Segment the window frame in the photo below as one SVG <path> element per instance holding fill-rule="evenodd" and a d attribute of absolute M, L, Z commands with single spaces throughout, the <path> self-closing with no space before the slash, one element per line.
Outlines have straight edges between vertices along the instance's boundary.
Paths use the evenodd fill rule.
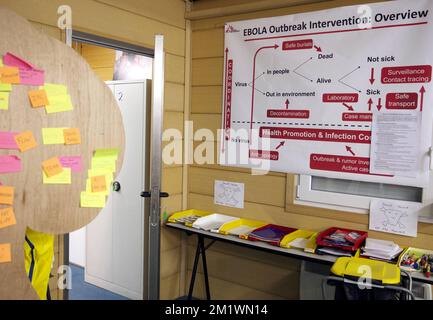
<path fill-rule="evenodd" d="M 343 193 L 314 190 L 311 189 L 312 179 L 312 175 L 295 175 L 295 195 L 292 204 L 299 205 L 334 210 L 366 215 L 369 214 L 370 203 L 373 197 Z M 429 187 L 423 188 L 422 195 L 422 201 L 423 209 L 421 209 L 419 218 L 417 219 L 421 222 L 433 224 L 433 179 L 431 176 Z M 391 200 L 386 198 L 375 198 L 374 199 Z"/>

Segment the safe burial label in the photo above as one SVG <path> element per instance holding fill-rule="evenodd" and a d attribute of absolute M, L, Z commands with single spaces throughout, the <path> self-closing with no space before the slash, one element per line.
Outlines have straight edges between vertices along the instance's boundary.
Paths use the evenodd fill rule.
<path fill-rule="evenodd" d="M 425 184 L 428 177 L 428 158 L 421 155 L 427 154 L 431 145 L 432 127 L 432 88 L 433 42 L 427 40 L 433 38 L 433 2 L 426 0 L 414 1 L 396 1 L 360 6 L 351 6 L 303 14 L 227 23 L 225 29 L 223 117 L 220 159 L 221 164 L 255 168 L 259 166 L 257 160 L 267 161 L 271 171 L 316 175 L 348 179 L 418 186 Z M 374 116 L 388 113 L 421 114 L 422 120 L 418 147 L 421 160 L 415 176 L 410 177 L 370 171 L 372 135 L 378 132 L 385 135 L 386 130 L 374 130 Z M 390 147 L 383 150 L 392 150 L 393 141 L 388 141 Z M 250 159 L 246 163 L 238 159 Z"/>

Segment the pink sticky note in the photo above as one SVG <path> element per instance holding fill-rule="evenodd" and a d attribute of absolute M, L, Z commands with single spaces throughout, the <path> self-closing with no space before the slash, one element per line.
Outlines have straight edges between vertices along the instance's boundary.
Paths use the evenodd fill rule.
<path fill-rule="evenodd" d="M 44 72 L 45 71 L 34 69 L 30 70 L 26 70 L 19 68 L 20 74 L 20 80 L 21 84 L 33 86 L 43 86 L 45 81 Z"/>
<path fill-rule="evenodd" d="M 72 171 L 78 173 L 82 171 L 82 161 L 81 156 L 62 156 L 64 157 L 59 157 L 59 160 L 63 168 L 71 168 Z"/>
<path fill-rule="evenodd" d="M 4 65 L 15 67 L 18 67 L 20 72 L 20 80 L 21 84 L 25 85 L 40 86 L 44 85 L 45 78 L 44 76 L 45 74 L 43 70 L 39 70 L 28 62 L 8 52 L 3 58 Z"/>
<path fill-rule="evenodd" d="M 21 68 L 26 70 L 35 69 L 37 69 L 33 65 L 26 61 L 8 52 L 3 58 L 3 63 L 8 66 L 11 66 Z"/>
<path fill-rule="evenodd" d="M 16 135 L 16 133 L 8 132 L 0 132 L 0 149 L 7 150 L 19 150 L 19 149 L 14 138 L 14 135 Z"/>
<path fill-rule="evenodd" d="M 0 156 L 0 174 L 3 173 L 14 173 L 21 172 L 22 168 L 21 164 L 21 160 L 19 157 L 15 156 Z"/>

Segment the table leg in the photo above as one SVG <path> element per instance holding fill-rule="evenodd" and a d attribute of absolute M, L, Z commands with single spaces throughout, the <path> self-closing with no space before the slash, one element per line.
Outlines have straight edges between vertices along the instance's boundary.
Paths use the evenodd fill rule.
<path fill-rule="evenodd" d="M 189 292 L 188 296 L 188 300 L 192 300 L 193 293 L 194 289 L 195 282 L 197 271 L 199 260 L 201 248 L 200 241 L 201 236 L 198 236 L 198 240 L 195 257 L 192 274 L 190 284 Z"/>
<path fill-rule="evenodd" d="M 206 294 L 207 300 L 211 300 L 210 290 L 208 273 L 206 257 L 206 249 L 204 243 L 204 239 L 201 235 L 199 238 L 199 243 L 201 250 L 202 257 L 203 269 L 205 281 Z"/>

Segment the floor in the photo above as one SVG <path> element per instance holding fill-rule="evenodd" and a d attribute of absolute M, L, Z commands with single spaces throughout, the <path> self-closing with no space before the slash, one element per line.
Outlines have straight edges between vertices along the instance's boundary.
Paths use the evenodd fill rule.
<path fill-rule="evenodd" d="M 69 300 L 128 300 L 127 298 L 97 287 L 93 285 L 89 284 L 84 281 L 84 268 L 73 265 L 71 265 L 72 273 L 72 290 L 69 291 Z"/>

